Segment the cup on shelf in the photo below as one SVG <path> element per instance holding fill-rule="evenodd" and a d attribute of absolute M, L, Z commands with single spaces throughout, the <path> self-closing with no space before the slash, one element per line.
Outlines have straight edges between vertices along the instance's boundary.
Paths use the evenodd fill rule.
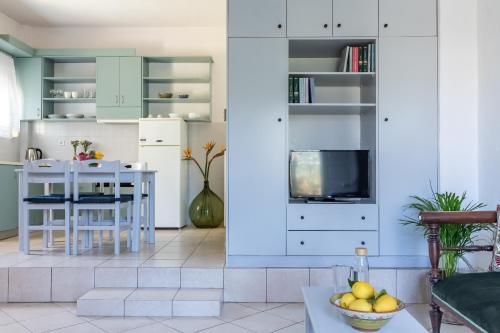
<path fill-rule="evenodd" d="M 63 93 L 64 98 L 68 99 L 72 97 L 72 92 L 66 91 Z"/>
<path fill-rule="evenodd" d="M 77 99 L 75 98 L 79 98 L 79 92 L 77 91 L 72 91 L 71 93 L 71 97 Z"/>
<path fill-rule="evenodd" d="M 188 118 L 191 119 L 196 119 L 200 117 L 201 116 L 197 113 L 195 112 L 191 112 L 189 113 L 188 114 Z"/>

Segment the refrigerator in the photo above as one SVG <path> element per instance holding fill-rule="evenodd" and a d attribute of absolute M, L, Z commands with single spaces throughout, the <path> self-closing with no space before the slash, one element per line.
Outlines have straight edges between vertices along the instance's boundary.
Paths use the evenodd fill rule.
<path fill-rule="evenodd" d="M 188 214 L 188 202 L 187 193 L 188 161 L 182 161 L 182 151 L 188 146 L 186 122 L 182 119 L 166 118 L 141 118 L 139 121 L 139 161 L 143 163 L 147 163 L 148 169 L 157 171 L 155 179 L 155 224 L 156 228 L 181 228 L 186 225 Z"/>

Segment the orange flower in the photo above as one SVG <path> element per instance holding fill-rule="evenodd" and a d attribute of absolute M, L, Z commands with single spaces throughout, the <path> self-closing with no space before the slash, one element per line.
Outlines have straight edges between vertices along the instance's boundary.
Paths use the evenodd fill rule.
<path fill-rule="evenodd" d="M 202 147 L 207 151 L 211 151 L 214 148 L 215 144 L 215 143 L 213 140 L 208 142 Z"/>
<path fill-rule="evenodd" d="M 183 152 L 183 156 L 185 159 L 189 159 L 192 158 L 192 152 L 191 148 L 187 147 L 189 148 L 184 149 Z"/>
<path fill-rule="evenodd" d="M 224 144 L 222 144 L 220 148 L 220 151 L 218 152 L 222 153 L 225 152 L 226 149 Z"/>

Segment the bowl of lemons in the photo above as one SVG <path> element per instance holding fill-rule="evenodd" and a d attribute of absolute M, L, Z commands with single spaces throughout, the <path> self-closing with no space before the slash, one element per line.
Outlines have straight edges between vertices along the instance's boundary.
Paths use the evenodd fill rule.
<path fill-rule="evenodd" d="M 363 281 L 355 282 L 348 281 L 351 287 L 350 292 L 336 294 L 330 297 L 330 301 L 344 318 L 349 325 L 356 329 L 364 331 L 376 331 L 383 327 L 387 322 L 399 312 L 405 308 L 404 303 L 387 293 L 384 289 L 376 291 L 374 287 L 368 283 Z"/>

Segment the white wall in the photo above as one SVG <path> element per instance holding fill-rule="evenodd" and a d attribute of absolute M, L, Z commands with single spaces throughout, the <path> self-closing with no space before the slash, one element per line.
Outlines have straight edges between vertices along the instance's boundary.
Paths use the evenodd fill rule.
<path fill-rule="evenodd" d="M 479 0 L 478 13 L 479 61 L 479 122 L 478 126 L 479 140 L 479 191 L 481 200 L 488 203 L 491 209 L 495 209 L 496 205 L 500 203 L 500 63 L 498 59 L 500 52 L 499 38 L 500 34 L 500 2 L 496 0 Z"/>
<path fill-rule="evenodd" d="M 478 109 L 478 68 L 477 39 L 477 0 L 440 0 L 439 29 L 440 36 L 439 45 L 439 100 L 440 114 L 439 118 L 440 172 L 440 191 L 452 191 L 460 193 L 467 190 L 469 199 L 478 200 L 478 165 L 477 161 L 478 151 L 477 123 Z"/>

